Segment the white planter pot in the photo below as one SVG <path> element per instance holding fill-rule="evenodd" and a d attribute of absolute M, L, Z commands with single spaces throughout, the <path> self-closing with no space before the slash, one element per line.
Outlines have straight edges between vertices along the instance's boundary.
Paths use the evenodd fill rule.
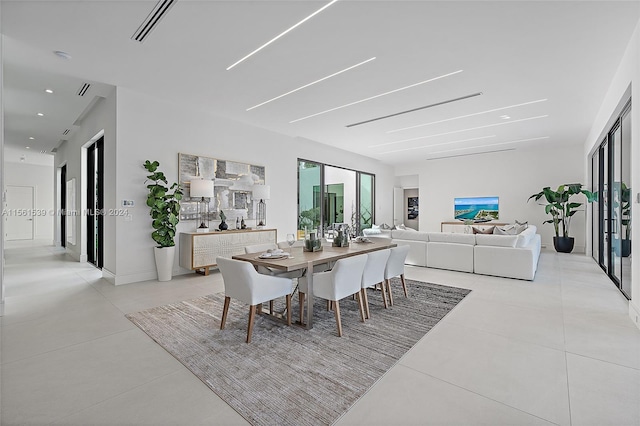
<path fill-rule="evenodd" d="M 165 248 L 154 247 L 154 252 L 157 271 L 158 277 L 158 281 L 170 281 L 172 278 L 172 270 L 174 261 L 175 251 L 175 246 L 171 247 L 163 247 Z"/>

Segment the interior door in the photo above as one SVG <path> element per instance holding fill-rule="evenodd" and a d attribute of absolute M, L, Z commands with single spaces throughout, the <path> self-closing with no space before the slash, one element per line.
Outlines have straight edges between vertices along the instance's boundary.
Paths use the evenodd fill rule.
<path fill-rule="evenodd" d="M 34 230 L 33 212 L 34 208 L 34 188 L 31 186 L 7 186 L 6 199 L 5 230 L 6 240 L 33 240 Z"/>

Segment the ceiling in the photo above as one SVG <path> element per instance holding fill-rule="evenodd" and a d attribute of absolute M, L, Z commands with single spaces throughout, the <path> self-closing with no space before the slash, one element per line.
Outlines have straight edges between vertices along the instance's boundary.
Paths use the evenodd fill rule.
<path fill-rule="evenodd" d="M 1 2 L 4 66 L 5 145 L 49 152 L 74 132 L 75 124 L 97 96 L 104 96 L 117 85 L 288 135 L 298 136 L 369 156 L 393 165 L 442 157 L 535 146 L 583 143 L 640 16 L 640 1 L 587 1 L 439 2 L 423 1 L 338 1 L 229 71 L 228 66 L 325 5 L 330 1 L 177 1 L 142 44 L 130 38 L 156 5 L 156 1 L 48 1 L 5 1 Z M 375 57 L 362 65 L 249 111 L 250 107 Z M 482 94 L 351 127 L 345 126 L 478 93 Z M 389 92 L 391 93 L 298 121 L 291 121 Z M 92 84 L 84 97 L 76 94 L 84 83 Z M 72 59 L 59 58 L 53 51 L 66 51 Z"/>

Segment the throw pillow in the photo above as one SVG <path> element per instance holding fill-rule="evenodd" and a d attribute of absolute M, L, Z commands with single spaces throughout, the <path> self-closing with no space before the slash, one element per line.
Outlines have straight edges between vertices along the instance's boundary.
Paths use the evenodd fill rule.
<path fill-rule="evenodd" d="M 398 224 L 400 225 L 396 225 L 396 229 L 405 230 L 407 229 L 405 225 L 403 224 Z"/>
<path fill-rule="evenodd" d="M 473 234 L 493 234 L 495 226 L 494 226 L 484 229 L 473 227 L 472 228 Z"/>
<path fill-rule="evenodd" d="M 366 232 L 368 235 L 381 234 L 381 229 L 372 227 L 371 229 L 367 229 Z"/>
<path fill-rule="evenodd" d="M 383 222 L 380 226 L 381 229 L 388 230 L 392 228 L 388 225 L 389 224 L 384 223 Z"/>
<path fill-rule="evenodd" d="M 528 226 L 525 222 L 525 224 L 518 224 L 515 226 L 514 227 L 517 235 L 524 231 L 528 228 Z"/>
<path fill-rule="evenodd" d="M 496 226 L 493 231 L 494 236 L 495 235 L 516 235 L 516 228 L 511 226 L 498 227 Z"/>
<path fill-rule="evenodd" d="M 517 225 L 524 226 L 526 229 L 528 226 L 528 221 L 522 222 L 517 221 L 519 220 L 515 220 L 515 224 Z"/>
<path fill-rule="evenodd" d="M 371 228 L 371 229 L 378 230 L 382 228 L 378 225 L 373 224 Z"/>

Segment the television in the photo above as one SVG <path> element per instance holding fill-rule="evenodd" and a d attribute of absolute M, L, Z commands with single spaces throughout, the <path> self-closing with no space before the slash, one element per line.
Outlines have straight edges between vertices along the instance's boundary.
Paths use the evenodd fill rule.
<path fill-rule="evenodd" d="M 455 219 L 462 220 L 487 221 L 499 219 L 499 199 L 496 195 L 495 197 L 459 197 L 454 198 L 454 213 Z"/>

